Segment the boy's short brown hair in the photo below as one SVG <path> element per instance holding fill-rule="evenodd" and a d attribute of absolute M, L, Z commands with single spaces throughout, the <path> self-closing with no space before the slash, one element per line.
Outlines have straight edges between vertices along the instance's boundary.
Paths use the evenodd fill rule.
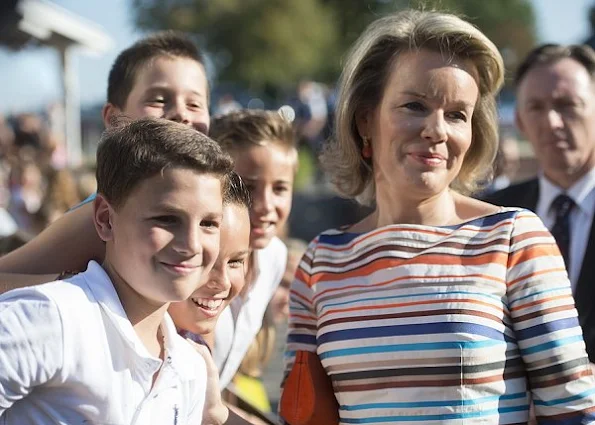
<path fill-rule="evenodd" d="M 205 67 L 204 56 L 195 44 L 187 37 L 180 33 L 172 31 L 162 31 L 142 39 L 120 53 L 114 62 L 110 71 L 108 79 L 107 102 L 124 110 L 129 95 L 133 88 L 140 69 L 156 58 L 160 57 L 185 58 L 193 60 Z"/>
<path fill-rule="evenodd" d="M 226 195 L 228 188 L 229 174 L 232 170 L 233 164 L 230 155 L 222 150 L 220 146 L 208 137 L 188 126 L 161 118 L 143 118 L 133 121 L 123 122 L 105 131 L 102 136 L 97 151 L 97 191 L 105 197 L 114 208 L 121 206 L 133 190 L 140 182 L 157 174 L 169 167 L 178 167 L 192 169 L 200 173 L 209 174 L 220 177 L 222 182 L 222 196 Z"/>
<path fill-rule="evenodd" d="M 232 112 L 228 114 L 216 116 L 212 119 L 209 134 L 214 139 L 227 151 L 231 151 L 255 145 L 261 146 L 270 143 L 284 147 L 288 149 L 294 149 L 296 144 L 295 131 L 291 123 L 286 119 L 277 111 L 271 111 L 246 109 Z"/>

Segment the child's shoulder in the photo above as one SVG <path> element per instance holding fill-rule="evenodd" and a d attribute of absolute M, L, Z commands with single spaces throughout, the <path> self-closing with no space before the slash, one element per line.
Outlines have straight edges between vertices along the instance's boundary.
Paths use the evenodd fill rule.
<path fill-rule="evenodd" d="M 12 290 L 0 295 L 0 301 L 15 300 L 17 299 L 25 301 L 30 300 L 46 300 L 51 301 L 57 304 L 61 304 L 61 300 L 74 303 L 76 298 L 83 296 L 85 291 L 81 283 L 81 278 L 78 276 L 74 276 L 67 280 L 57 280 L 33 286 L 25 287 Z"/>

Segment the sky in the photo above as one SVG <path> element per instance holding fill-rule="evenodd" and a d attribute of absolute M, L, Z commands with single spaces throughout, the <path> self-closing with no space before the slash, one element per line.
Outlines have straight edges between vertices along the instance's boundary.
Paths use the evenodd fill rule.
<path fill-rule="evenodd" d="M 84 107 L 105 101 L 107 78 L 111 64 L 118 53 L 143 35 L 135 28 L 129 0 L 52 0 L 55 4 L 100 26 L 113 40 L 112 47 L 102 55 L 91 55 L 81 51 L 76 54 L 76 62 L 78 69 L 81 103 Z M 39 109 L 50 103 L 60 100 L 61 92 L 60 67 L 59 58 L 56 52 L 48 48 L 33 48 L 15 53 L 0 46 L 0 113 L 8 113 Z M 590 30 L 587 17 L 590 6 L 595 4 L 595 0 L 531 0 L 535 9 L 539 42 L 573 43 L 582 42 L 589 34 Z"/>

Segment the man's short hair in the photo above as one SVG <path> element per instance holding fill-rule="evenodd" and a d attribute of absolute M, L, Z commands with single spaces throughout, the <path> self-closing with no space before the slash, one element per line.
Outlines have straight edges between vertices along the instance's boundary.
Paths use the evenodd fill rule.
<path fill-rule="evenodd" d="M 143 118 L 138 120 L 119 123 L 103 133 L 97 151 L 97 191 L 105 197 L 114 208 L 120 207 L 138 184 L 170 167 L 188 168 L 204 174 L 209 174 L 222 178 L 222 195 L 226 196 L 229 174 L 234 166 L 231 157 L 215 142 L 201 133 L 186 125 L 159 118 Z"/>
<path fill-rule="evenodd" d="M 514 86 L 518 87 L 528 72 L 532 69 L 539 66 L 552 64 L 562 59 L 569 58 L 574 60 L 581 64 L 588 72 L 592 80 L 595 75 L 595 51 L 587 45 L 563 45 L 550 43 L 541 45 L 535 48 L 529 53 L 518 67 L 514 77 Z"/>
<path fill-rule="evenodd" d="M 110 71 L 108 79 L 107 101 L 121 109 L 125 107 L 129 95 L 133 88 L 140 70 L 153 60 L 159 57 L 184 58 L 192 59 L 204 67 L 204 58 L 202 53 L 190 39 L 180 33 L 172 31 L 162 31 L 140 40 L 120 53 L 114 62 Z"/>

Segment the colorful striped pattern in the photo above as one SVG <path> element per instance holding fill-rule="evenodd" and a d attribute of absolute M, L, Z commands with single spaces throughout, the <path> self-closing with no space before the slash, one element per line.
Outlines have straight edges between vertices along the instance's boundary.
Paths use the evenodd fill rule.
<path fill-rule="evenodd" d="M 591 374 L 564 264 L 553 239 L 538 217 L 526 210 L 504 209 L 499 213 L 455 226 L 390 225 L 362 235 L 335 230 L 322 233 L 311 244 L 302 261 L 291 290 L 291 310 L 286 357 L 286 374 L 290 370 L 296 350 L 317 351 L 332 381 L 340 407 L 341 424 L 423 423 L 428 424 L 526 424 L 528 419 L 530 399 L 533 398 L 538 418 L 542 424 L 570 424 L 595 423 L 595 382 Z"/>

